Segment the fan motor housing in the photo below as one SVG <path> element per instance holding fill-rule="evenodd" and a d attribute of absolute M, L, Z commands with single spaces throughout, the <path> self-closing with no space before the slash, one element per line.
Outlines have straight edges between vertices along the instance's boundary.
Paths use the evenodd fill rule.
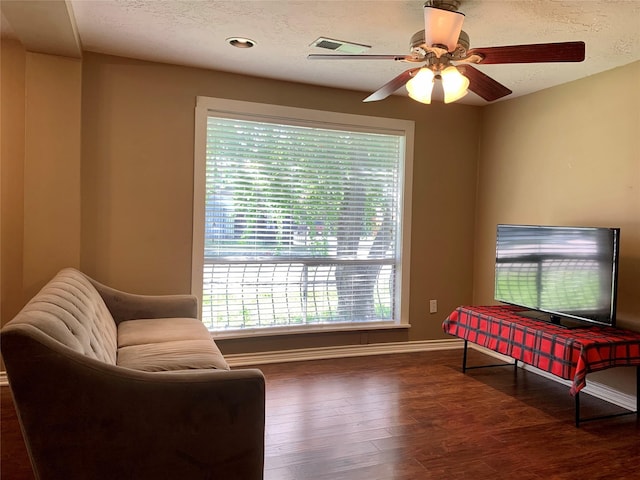
<path fill-rule="evenodd" d="M 412 53 L 422 56 L 426 53 L 431 46 L 425 44 L 425 30 L 420 30 L 411 37 L 410 44 L 410 49 Z M 456 58 L 463 58 L 470 46 L 470 40 L 468 34 L 461 30 L 458 40 L 456 48 L 452 55 Z"/>
<path fill-rule="evenodd" d="M 461 1 L 459 0 L 428 0 L 424 3 L 424 7 L 432 7 L 450 11 L 457 12 L 459 8 Z"/>

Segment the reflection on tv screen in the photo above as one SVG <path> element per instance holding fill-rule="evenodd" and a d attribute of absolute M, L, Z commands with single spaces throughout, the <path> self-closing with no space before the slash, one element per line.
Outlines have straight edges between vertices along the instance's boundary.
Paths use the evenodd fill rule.
<path fill-rule="evenodd" d="M 604 323 L 612 323 L 615 309 L 615 288 L 617 245 L 617 229 L 599 228 L 546 227 L 499 225 L 497 238 L 495 292 L 496 300 L 546 312 Z"/>

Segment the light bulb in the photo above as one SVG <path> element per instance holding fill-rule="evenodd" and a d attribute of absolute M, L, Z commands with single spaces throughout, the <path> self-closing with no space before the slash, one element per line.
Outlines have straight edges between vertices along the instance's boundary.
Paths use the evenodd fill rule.
<path fill-rule="evenodd" d="M 440 72 L 444 94 L 444 103 L 450 103 L 460 99 L 468 93 L 467 89 L 469 85 L 469 80 L 459 72 L 457 68 L 453 66 L 449 66 Z"/>
<path fill-rule="evenodd" d="M 431 103 L 431 96 L 434 83 L 434 74 L 430 69 L 425 67 L 420 69 L 417 74 L 406 83 L 406 88 L 410 97 L 415 100 L 422 103 L 429 104 Z"/>

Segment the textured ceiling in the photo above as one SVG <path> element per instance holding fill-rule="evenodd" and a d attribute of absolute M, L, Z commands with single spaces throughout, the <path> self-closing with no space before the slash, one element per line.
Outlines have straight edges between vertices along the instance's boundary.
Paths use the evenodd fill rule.
<path fill-rule="evenodd" d="M 305 57 L 310 53 L 332 53 L 309 45 L 320 36 L 369 45 L 369 54 L 408 54 L 410 36 L 423 28 L 423 1 L 329 0 L 320 1 L 252 0 L 70 0 L 83 49 L 96 52 L 327 86 L 361 90 L 364 97 L 412 65 L 387 60 L 327 61 L 310 61 Z M 586 61 L 579 63 L 495 65 L 477 67 L 514 91 L 512 98 L 640 60 L 640 0 L 609 1 L 505 0 L 462 0 L 460 10 L 466 15 L 463 29 L 470 35 L 472 47 L 476 47 L 583 40 L 586 44 Z M 235 36 L 249 37 L 258 43 L 253 49 L 236 49 L 227 44 L 224 39 Z M 461 103 L 483 105 L 487 102 L 470 93 Z"/>

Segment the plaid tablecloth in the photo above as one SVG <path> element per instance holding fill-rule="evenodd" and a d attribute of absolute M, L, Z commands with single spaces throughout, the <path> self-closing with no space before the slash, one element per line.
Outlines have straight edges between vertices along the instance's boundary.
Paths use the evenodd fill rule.
<path fill-rule="evenodd" d="M 519 307 L 501 305 L 497 306 L 460 306 L 442 323 L 445 332 L 508 356 L 572 382 L 571 394 L 575 396 L 586 384 L 586 377 L 588 373 L 619 366 L 640 366 L 640 332 L 605 326 L 589 326 L 585 328 L 567 329 L 518 315 Z"/>

